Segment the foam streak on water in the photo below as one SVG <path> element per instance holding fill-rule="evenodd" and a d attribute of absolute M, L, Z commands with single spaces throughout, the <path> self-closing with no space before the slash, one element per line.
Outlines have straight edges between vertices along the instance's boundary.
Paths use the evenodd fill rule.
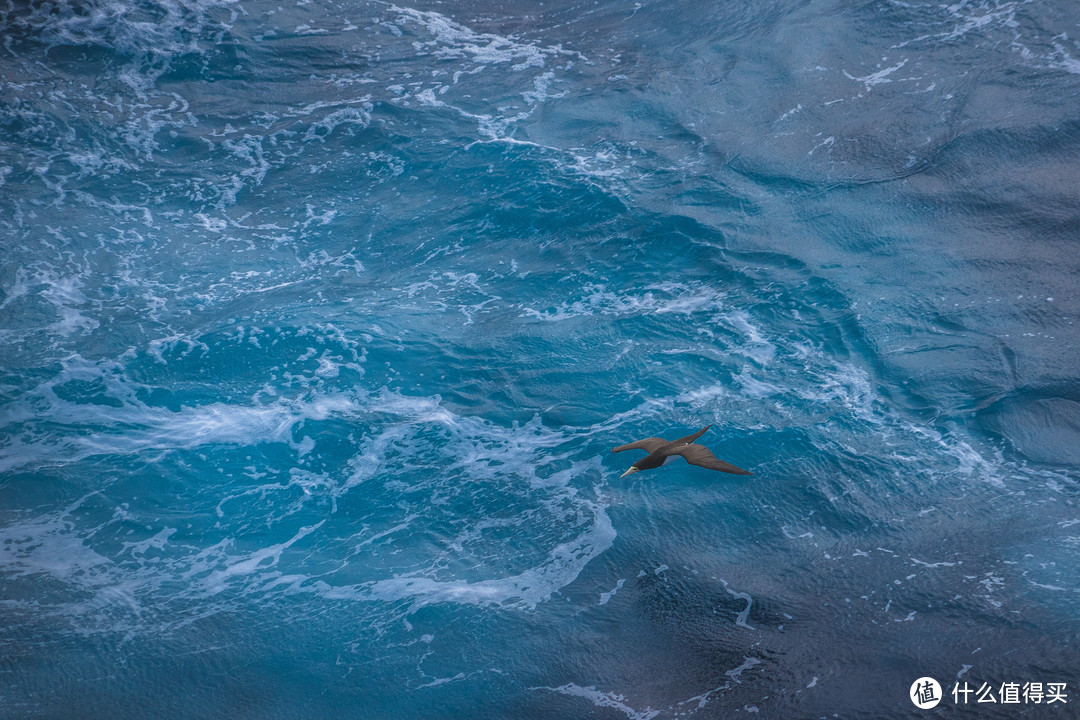
<path fill-rule="evenodd" d="M 1069 2 L 718 3 L 272 3 L 259 0 L 59 0 L 0 7 L 0 717 L 629 717 L 892 717 L 907 711 L 912 680 L 1072 683 L 1077 641 L 1080 448 L 1076 258 L 1080 18 Z M 650 435 L 677 437 L 709 423 L 706 445 L 754 476 L 722 476 L 680 463 L 618 479 L 635 458 L 609 448 Z"/>

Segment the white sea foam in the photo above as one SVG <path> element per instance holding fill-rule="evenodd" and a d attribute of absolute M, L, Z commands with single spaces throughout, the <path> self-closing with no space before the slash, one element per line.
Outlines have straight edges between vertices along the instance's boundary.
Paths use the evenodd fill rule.
<path fill-rule="evenodd" d="M 566 695 L 584 698 L 597 707 L 611 708 L 624 714 L 632 720 L 650 720 L 660 714 L 660 711 L 649 708 L 642 710 L 637 710 L 627 704 L 627 698 L 615 692 L 602 692 L 594 686 L 583 687 L 574 683 L 567 683 L 557 687 L 534 687 L 533 690 L 544 690 Z"/>
<path fill-rule="evenodd" d="M 241 577 L 263 572 L 268 568 L 278 564 L 283 552 L 297 542 L 322 526 L 326 521 L 322 520 L 314 525 L 302 528 L 287 541 L 256 550 L 245 556 L 238 558 L 227 558 L 224 562 L 225 567 L 213 571 L 203 580 L 203 584 L 207 591 L 211 595 L 217 594 L 226 588 L 229 581 L 237 577 Z"/>
<path fill-rule="evenodd" d="M 367 126 L 371 123 L 370 105 L 367 101 L 369 97 L 363 98 L 367 107 L 347 107 L 336 110 L 326 115 L 320 120 L 311 125 L 304 136 L 305 141 L 316 139 L 323 141 L 340 126 L 354 125 L 362 128 Z"/>
<path fill-rule="evenodd" d="M 165 549 L 171 536 L 176 533 L 177 529 L 170 527 L 162 529 L 151 537 L 145 540 L 137 542 L 125 542 L 123 546 L 124 552 L 129 552 L 133 555 L 144 555 L 152 550 L 161 551 Z"/>
<path fill-rule="evenodd" d="M 222 146 L 234 157 L 242 162 L 247 163 L 248 167 L 239 172 L 240 177 L 252 179 L 254 185 L 260 185 L 272 166 L 266 156 L 262 138 L 245 132 L 242 138 L 234 140 L 230 139 L 222 141 Z M 229 202 L 235 202 L 236 190 L 229 194 Z"/>
<path fill-rule="evenodd" d="M 394 102 L 410 107 L 415 101 L 422 107 L 447 110 L 476 123 L 478 133 L 485 142 L 518 142 L 511 137 L 513 127 L 530 116 L 535 108 L 546 101 L 566 94 L 551 91 L 552 86 L 560 81 L 558 74 L 569 70 L 581 55 L 558 46 L 546 46 L 495 33 L 478 32 L 437 12 L 388 5 L 389 12 L 397 16 L 393 24 L 386 24 L 396 36 L 414 37 L 412 48 L 419 55 L 430 54 L 442 61 L 456 61 L 449 85 L 441 82 L 425 87 L 423 82 L 411 83 L 413 89 L 407 92 L 405 85 L 395 81 L 386 87 Z M 513 91 L 523 99 L 527 108 L 511 103 L 493 107 L 477 106 L 475 98 L 469 91 L 454 92 L 463 81 L 486 71 L 492 72 L 507 66 L 510 74 L 500 73 L 497 81 L 512 86 L 522 84 L 513 76 L 524 71 L 542 71 L 527 80 L 528 85 Z M 560 66 L 548 68 L 549 62 L 558 57 L 566 61 Z M 434 78 L 448 73 L 436 72 Z"/>
<path fill-rule="evenodd" d="M 253 465 L 222 485 L 216 514 L 222 521 L 202 540 L 177 541 L 177 527 L 147 525 L 147 534 L 124 541 L 119 552 L 102 555 L 93 534 L 73 519 L 71 508 L 5 529 L 31 541 L 5 544 L 0 555 L 0 571 L 11 578 L 43 574 L 91 594 L 101 613 L 92 623 L 86 620 L 87 607 L 59 606 L 54 610 L 82 628 L 177 627 L 194 619 L 189 613 L 163 625 L 161 616 L 142 616 L 132 608 L 168 605 L 161 590 L 183 580 L 185 587 L 174 599 L 201 599 L 206 613 L 214 612 L 210 598 L 229 593 L 299 593 L 392 606 L 404 601 L 409 611 L 438 602 L 530 610 L 576 579 L 584 567 L 612 544 L 615 534 L 602 497 L 588 498 L 575 485 L 581 476 L 600 477 L 600 460 L 576 461 L 564 469 L 545 469 L 546 457 L 567 439 L 534 421 L 512 431 L 451 413 L 436 397 L 415 397 L 388 390 L 287 399 L 247 405 L 219 402 L 174 410 L 146 405 L 119 365 L 89 362 L 77 357 L 70 360 L 61 377 L 99 383 L 121 406 L 85 405 L 62 400 L 52 390 L 60 381 L 43 386 L 30 406 L 6 408 L 3 427 L 30 422 L 62 423 L 76 430 L 59 440 L 39 437 L 32 429 L 9 436 L 0 454 L 0 469 L 57 467 L 89 458 L 151 453 L 160 458 L 220 444 L 256 449 L 272 443 L 290 446 L 301 464 L 319 453 L 311 435 L 295 438 L 302 423 L 337 418 L 377 424 L 341 473 L 294 467 L 285 476 L 271 466 L 261 472 Z M 372 508 L 371 525 L 342 524 L 336 514 L 355 488 L 375 484 L 364 492 L 401 494 L 398 502 Z M 502 494 L 505 517 L 477 518 L 444 508 L 447 495 L 468 497 L 477 492 Z M 503 528 L 533 536 L 528 556 L 507 558 L 487 553 L 485 530 Z M 336 556 L 337 572 L 331 572 L 296 548 L 302 539 L 370 558 L 356 567 Z M 422 526 L 442 522 L 456 528 L 448 549 L 430 548 L 424 543 L 400 542 Z M 291 528 L 288 540 L 254 544 L 249 534 L 260 527 Z M 465 477 L 425 474 L 424 465 L 433 462 L 467 470 Z M 176 352 L 189 353 L 199 348 L 175 337 L 166 341 Z M 119 507 L 110 523 L 130 522 L 129 511 Z M 330 517 L 314 518 L 310 513 L 329 501 Z M 467 561 L 451 574 L 445 567 L 450 557 Z M 159 346 L 160 362 L 174 355 Z"/>
<path fill-rule="evenodd" d="M 432 50 L 436 56 L 442 59 L 454 59 L 467 58 L 474 62 L 482 64 L 512 63 L 512 70 L 518 71 L 533 67 L 544 67 L 546 58 L 564 53 L 561 47 L 544 48 L 493 33 L 479 33 L 437 12 L 418 10 L 391 5 L 390 9 L 398 15 L 397 25 L 417 24 L 434 37 L 428 41 L 418 41 L 413 45 L 419 50 Z"/>
<path fill-rule="evenodd" d="M 549 70 L 533 79 L 533 90 L 523 92 L 522 95 L 529 104 L 537 104 L 553 98 L 559 98 L 564 96 L 570 91 L 564 91 L 560 93 L 553 93 L 549 92 L 551 86 L 555 79 L 555 74 L 553 70 Z"/>
<path fill-rule="evenodd" d="M 443 312 L 453 310 L 460 312 L 465 318 L 464 326 L 472 325 L 477 314 L 490 311 L 491 307 L 501 300 L 500 296 L 492 293 L 485 287 L 476 273 L 460 273 L 452 271 L 432 272 L 426 280 L 414 282 L 404 287 L 394 289 L 403 293 L 410 299 L 419 298 L 424 304 L 419 308 L 429 312 L 433 309 Z M 439 248 L 429 254 L 425 261 L 435 257 L 443 252 L 446 248 Z"/>
<path fill-rule="evenodd" d="M 888 83 L 893 81 L 891 75 L 905 66 L 908 62 L 908 58 L 906 58 L 891 66 L 863 76 L 854 76 L 843 70 L 845 76 L 852 80 L 862 83 L 866 91 L 870 90 L 875 86 L 884 83 Z"/>
<path fill-rule="evenodd" d="M 74 530 L 74 524 L 67 516 L 79 507 L 80 501 L 67 508 L 61 513 L 50 515 L 42 515 L 7 523 L 0 528 L 0 570 L 12 577 L 46 575 L 64 583 L 75 584 L 91 583 L 97 586 L 98 568 L 111 565 L 111 560 L 90 548 Z"/>
<path fill-rule="evenodd" d="M 1072 74 L 1080 74 L 1080 60 L 1073 57 L 1063 43 L 1067 39 L 1067 35 L 1063 34 L 1054 40 L 1057 40 L 1053 44 L 1055 52 L 1050 58 L 1052 66 Z"/>
<path fill-rule="evenodd" d="M 618 580 L 615 587 L 609 591 L 601 593 L 599 603 L 601 605 L 606 605 L 610 600 L 623 586 L 625 582 L 625 578 L 623 578 Z"/>
<path fill-rule="evenodd" d="M 15 282 L 5 289 L 6 298 L 0 306 L 0 310 L 15 302 L 17 306 L 38 297 L 50 304 L 56 319 L 42 329 L 48 333 L 62 337 L 67 337 L 96 329 L 100 323 L 89 313 L 95 306 L 85 293 L 86 283 L 90 271 L 84 266 L 65 273 L 53 267 L 39 267 L 32 271 L 20 267 L 15 274 Z"/>
<path fill-rule="evenodd" d="M 746 622 L 753 604 L 753 597 L 747 593 L 734 590 L 731 588 L 726 580 L 720 579 L 725 589 L 735 598 L 741 600 L 745 600 L 747 604 L 745 608 L 738 613 L 735 624 L 746 629 L 754 630 L 755 629 Z"/>
<path fill-rule="evenodd" d="M 111 427 L 110 431 L 97 430 L 86 433 L 71 433 L 55 441 L 30 440 L 28 436 L 16 436 L 0 449 L 0 472 L 35 464 L 58 465 L 75 463 L 90 457 L 106 455 L 124 455 L 192 448 L 214 444 L 254 445 L 261 443 L 290 443 L 293 429 L 303 421 L 323 419 L 332 414 L 355 413 L 358 407 L 354 399 L 340 394 L 305 400 L 281 400 L 262 406 L 229 404 L 220 402 L 172 411 L 139 403 L 118 408 L 69 403 L 56 400 L 44 411 L 20 412 L 18 405 L 7 409 L 0 420 L 4 425 L 23 420 L 29 416 L 73 427 Z"/>
<path fill-rule="evenodd" d="M 660 715 L 679 717 L 692 715 L 705 708 L 715 695 L 722 695 L 733 686 L 742 682 L 741 677 L 743 673 L 762 664 L 761 660 L 753 657 L 745 657 L 742 664 L 725 672 L 728 680 L 719 686 L 659 709 L 654 709 L 648 706 L 643 710 L 635 709 L 626 696 L 614 690 L 605 691 L 599 690 L 595 685 L 584 686 L 571 682 L 557 687 L 543 686 L 529 688 L 532 690 L 552 692 L 582 698 L 599 707 L 608 707 L 623 713 L 633 720 L 649 720 Z"/>
<path fill-rule="evenodd" d="M 540 309 L 523 305 L 519 306 L 522 316 L 549 322 L 556 322 L 574 318 L 596 315 L 610 315 L 621 316 L 647 313 L 688 315 L 700 312 L 720 312 L 724 307 L 724 294 L 706 286 L 662 282 L 646 285 L 635 292 L 625 292 L 609 289 L 606 283 L 586 283 L 581 290 L 582 299 L 560 302 L 559 306 Z"/>
<path fill-rule="evenodd" d="M 893 46 L 898 48 L 932 41 L 944 43 L 951 43 L 974 31 L 984 31 L 991 27 L 1000 27 L 1012 29 L 1016 26 L 1016 13 L 1026 1 L 997 2 L 992 6 L 982 0 L 961 0 L 950 5 L 943 4 L 938 7 L 947 14 L 949 20 L 943 20 L 942 24 L 952 23 L 952 27 L 939 33 L 925 34 Z"/>
<path fill-rule="evenodd" d="M 85 3 L 58 2 L 31 14 L 21 20 L 24 24 L 34 27 L 49 43 L 75 45 L 96 44 L 124 54 L 142 55 L 177 54 L 197 50 L 196 38 L 207 27 L 218 23 L 211 19 L 212 11 L 233 4 L 237 0 L 166 0 L 155 5 L 161 12 L 151 19 L 138 4 L 112 0 L 93 0 Z M 218 25 L 227 29 L 227 23 Z"/>
<path fill-rule="evenodd" d="M 812 437 L 825 457 L 851 457 L 875 464 L 889 465 L 876 476 L 876 482 L 925 488 L 935 482 L 971 482 L 1003 487 L 1018 469 L 996 454 L 988 455 L 960 432 L 947 431 L 903 415 L 877 388 L 870 374 L 856 363 L 838 359 L 827 352 L 806 342 L 782 343 L 757 326 L 743 310 L 725 311 L 723 302 L 703 306 L 711 313 L 705 323 L 737 333 L 740 340 L 726 347 L 716 360 L 744 359 L 731 380 L 691 387 L 668 397 L 649 397 L 633 409 L 612 418 L 612 423 L 646 423 L 682 412 L 726 423 L 732 417 L 742 417 L 748 434 L 755 428 L 809 427 L 826 420 L 830 423 Z M 592 303 L 571 303 L 542 317 L 563 319 L 603 312 L 635 313 L 642 305 L 657 305 L 637 297 L 632 300 L 600 290 L 591 292 Z M 880 509 L 865 505 L 860 511 L 872 517 Z M 1023 470 L 1022 477 L 1032 477 L 1032 470 Z M 911 511 L 917 513 L 926 507 L 920 504 Z"/>
<path fill-rule="evenodd" d="M 584 532 L 554 548 L 543 563 L 517 575 L 477 581 L 440 581 L 421 576 L 403 576 L 382 580 L 354 589 L 352 596 L 358 599 L 371 599 L 387 601 L 410 600 L 412 610 L 434 603 L 449 602 L 510 607 L 534 608 L 553 594 L 573 581 L 590 561 L 611 546 L 615 536 L 615 532 L 602 504 L 588 503 L 593 513 L 593 524 Z M 342 588 L 326 588 L 325 593 L 336 598 L 342 596 Z"/>

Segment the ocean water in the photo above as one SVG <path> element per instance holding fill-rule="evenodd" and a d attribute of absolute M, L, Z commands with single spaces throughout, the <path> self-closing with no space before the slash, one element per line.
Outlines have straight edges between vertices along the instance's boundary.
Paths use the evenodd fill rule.
<path fill-rule="evenodd" d="M 418 2 L 222 0 L 3 0 L 0 28 L 0 718 L 718 718 L 1069 717 L 1080 700 L 1080 372 L 1080 6 L 1065 0 L 872 0 Z M 678 437 L 712 423 L 701 443 L 754 476 L 722 475 L 681 463 L 618 479 L 634 459 L 609 448 L 648 436 Z M 1066 683 L 1069 704 L 960 704 L 948 692 L 958 683 Z M 919 711 L 907 693 L 920 676 L 936 677 L 947 696 L 936 711 Z"/>

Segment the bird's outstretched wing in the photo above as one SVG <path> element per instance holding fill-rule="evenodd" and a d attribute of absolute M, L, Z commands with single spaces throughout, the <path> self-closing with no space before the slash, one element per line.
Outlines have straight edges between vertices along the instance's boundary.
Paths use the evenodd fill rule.
<path fill-rule="evenodd" d="M 752 473 L 717 458 L 703 445 L 691 444 L 673 449 L 672 454 L 682 455 L 688 463 L 710 469 L 732 474 L 748 475 Z"/>
<path fill-rule="evenodd" d="M 613 448 L 610 452 L 620 452 L 628 450 L 640 449 L 651 453 L 669 442 L 661 438 L 653 437 Z"/>
<path fill-rule="evenodd" d="M 692 443 L 707 431 L 711 426 L 711 424 L 688 436 L 675 440 L 674 442 L 679 445 Z"/>

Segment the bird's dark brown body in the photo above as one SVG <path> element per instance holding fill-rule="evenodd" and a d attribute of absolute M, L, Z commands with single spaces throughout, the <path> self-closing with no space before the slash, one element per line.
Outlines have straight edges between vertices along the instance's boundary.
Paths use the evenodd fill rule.
<path fill-rule="evenodd" d="M 714 470 L 731 474 L 750 475 L 750 472 L 718 459 L 704 446 L 695 444 L 694 441 L 711 428 L 711 424 L 693 434 L 673 441 L 668 441 L 661 438 L 653 437 L 613 448 L 611 452 L 619 452 L 635 449 L 645 450 L 650 454 L 635 462 L 623 475 L 659 467 L 674 456 L 682 456 L 688 463 Z"/>

